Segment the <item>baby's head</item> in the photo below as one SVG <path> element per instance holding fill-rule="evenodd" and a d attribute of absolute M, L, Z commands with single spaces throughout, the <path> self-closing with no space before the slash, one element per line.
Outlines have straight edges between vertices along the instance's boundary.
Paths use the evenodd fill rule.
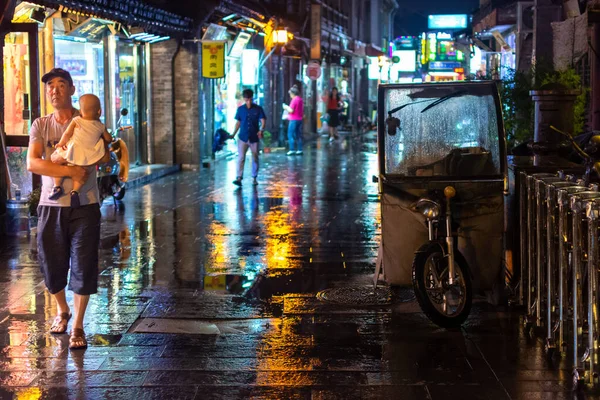
<path fill-rule="evenodd" d="M 80 109 L 81 116 L 85 119 L 96 120 L 100 118 L 101 114 L 101 106 L 100 99 L 96 96 L 92 94 L 85 94 L 80 97 L 79 101 Z"/>

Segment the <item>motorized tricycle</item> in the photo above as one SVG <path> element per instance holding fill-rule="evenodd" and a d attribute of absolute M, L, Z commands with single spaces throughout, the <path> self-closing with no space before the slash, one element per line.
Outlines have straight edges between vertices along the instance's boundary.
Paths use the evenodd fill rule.
<path fill-rule="evenodd" d="M 386 281 L 392 285 L 412 285 L 419 304 L 430 320 L 442 327 L 456 327 L 461 325 L 469 315 L 474 295 L 485 295 L 492 303 L 504 289 L 503 259 L 504 199 L 506 176 L 506 154 L 501 106 L 496 84 L 492 82 L 455 82 L 449 83 L 379 85 L 378 124 L 379 182 L 382 212 L 382 240 L 380 256 Z"/>
<path fill-rule="evenodd" d="M 109 145 L 110 157 L 109 162 L 97 165 L 97 177 L 100 199 L 101 204 L 107 197 L 112 196 L 114 201 L 122 200 L 126 192 L 126 183 L 128 179 L 129 165 L 129 155 L 127 146 L 123 139 L 118 136 L 127 129 L 132 128 L 128 126 L 122 126 L 121 122 L 124 116 L 128 115 L 128 109 L 121 109 L 121 116 L 117 122 L 117 126 L 114 132 L 110 132 L 113 139 Z"/>

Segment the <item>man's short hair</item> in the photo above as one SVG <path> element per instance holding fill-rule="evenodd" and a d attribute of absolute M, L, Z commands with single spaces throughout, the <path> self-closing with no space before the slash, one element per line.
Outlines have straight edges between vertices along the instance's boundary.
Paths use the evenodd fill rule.
<path fill-rule="evenodd" d="M 243 98 L 246 99 L 252 99 L 254 97 L 254 93 L 253 90 L 249 89 L 245 89 L 242 93 Z"/>
<path fill-rule="evenodd" d="M 51 80 L 58 77 L 59 78 L 63 79 L 68 82 L 70 86 L 73 86 L 73 80 L 69 72 L 63 69 L 59 68 L 54 68 L 51 70 L 43 76 L 41 80 L 45 84 Z"/>

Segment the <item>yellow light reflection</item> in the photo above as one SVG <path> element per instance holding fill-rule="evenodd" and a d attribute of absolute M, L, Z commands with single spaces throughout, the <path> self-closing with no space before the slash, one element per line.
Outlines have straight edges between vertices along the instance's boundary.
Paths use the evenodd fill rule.
<path fill-rule="evenodd" d="M 16 393 L 16 395 L 15 399 L 20 400 L 32 400 L 41 399 L 42 397 L 42 392 L 41 388 L 37 387 L 31 387 L 33 388 L 28 388 L 20 390 Z"/>

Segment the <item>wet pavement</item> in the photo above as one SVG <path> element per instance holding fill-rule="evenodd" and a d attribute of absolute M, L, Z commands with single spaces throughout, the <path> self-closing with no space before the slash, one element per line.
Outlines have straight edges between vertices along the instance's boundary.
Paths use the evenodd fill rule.
<path fill-rule="evenodd" d="M 371 182 L 377 171 L 374 138 L 345 138 L 331 145 L 322 140 L 311 144 L 302 157 L 288 157 L 282 153 L 263 154 L 258 187 L 252 187 L 248 178 L 240 190 L 231 184 L 235 177 L 235 161 L 219 161 L 213 169 L 175 174 L 128 192 L 122 205 L 107 201 L 103 207 L 100 291 L 90 302 L 85 327 L 90 346 L 87 350 L 68 351 L 68 336 L 48 334 L 55 310 L 38 270 L 33 239 L 1 239 L 0 250 L 0 398 L 163 399 L 568 399 L 575 397 L 570 390 L 570 365 L 564 360 L 547 361 L 541 341 L 522 332 L 520 313 L 478 303 L 463 330 L 449 331 L 433 326 L 420 312 L 409 290 L 392 290 L 389 305 L 332 304 L 321 291 L 333 288 L 343 294 L 371 283 L 380 235 L 380 213 L 376 185 Z"/>

